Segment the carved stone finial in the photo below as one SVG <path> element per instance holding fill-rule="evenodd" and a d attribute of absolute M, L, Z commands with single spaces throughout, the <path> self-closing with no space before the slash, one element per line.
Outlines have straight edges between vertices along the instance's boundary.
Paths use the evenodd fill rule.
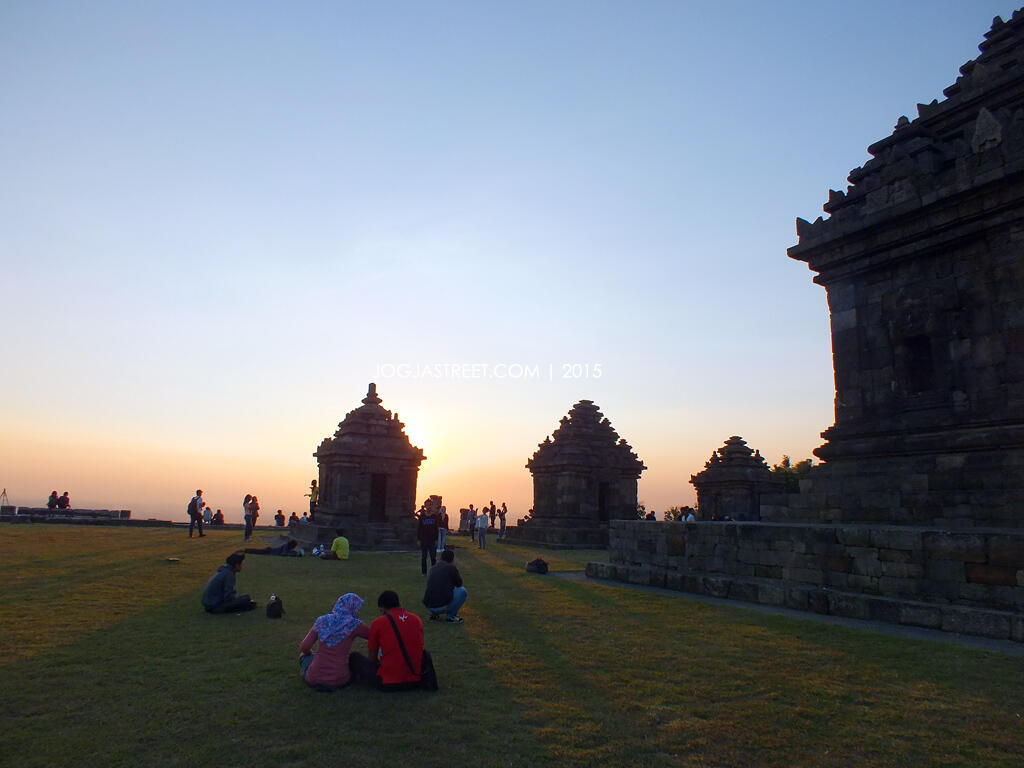
<path fill-rule="evenodd" d="M 1002 141 L 1002 126 L 999 122 L 987 108 L 982 107 L 979 112 L 971 142 L 972 151 L 976 154 L 999 145 Z"/>
<path fill-rule="evenodd" d="M 375 383 L 369 383 L 368 390 L 366 397 L 361 402 L 367 405 L 376 404 L 379 405 L 382 401 L 377 395 Z"/>

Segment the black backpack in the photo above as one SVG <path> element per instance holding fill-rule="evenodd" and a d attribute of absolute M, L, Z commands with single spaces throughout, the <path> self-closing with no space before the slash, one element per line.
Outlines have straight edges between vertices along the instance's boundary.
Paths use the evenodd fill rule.
<path fill-rule="evenodd" d="M 187 512 L 190 517 L 194 517 L 198 514 L 198 510 L 196 498 L 194 496 L 190 501 L 187 508 Z"/>
<path fill-rule="evenodd" d="M 282 600 L 275 594 L 273 594 L 267 604 L 266 609 L 266 614 L 267 618 L 277 619 L 282 618 L 284 611 Z"/>
<path fill-rule="evenodd" d="M 548 570 L 548 564 L 542 558 L 538 558 L 526 564 L 526 571 L 528 572 L 540 574 L 547 574 Z"/>

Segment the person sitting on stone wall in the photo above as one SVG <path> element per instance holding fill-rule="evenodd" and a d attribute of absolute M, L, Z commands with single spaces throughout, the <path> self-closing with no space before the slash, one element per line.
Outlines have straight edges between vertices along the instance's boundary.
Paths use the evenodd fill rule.
<path fill-rule="evenodd" d="M 289 524 L 294 522 L 298 522 L 301 520 L 300 519 L 297 514 L 293 511 L 290 516 L 288 520 Z"/>
<path fill-rule="evenodd" d="M 430 570 L 422 602 L 430 613 L 429 621 L 438 621 L 443 618 L 450 623 L 462 623 L 463 619 L 457 615 L 468 595 L 458 568 L 454 564 L 454 550 L 446 549 L 441 554 L 441 561 Z"/>
<path fill-rule="evenodd" d="M 218 509 L 212 518 L 211 523 L 213 525 L 224 525 L 224 516 L 222 510 Z"/>
<path fill-rule="evenodd" d="M 278 509 L 276 513 L 274 518 L 276 527 L 285 527 L 286 520 L 282 510 Z"/>
<path fill-rule="evenodd" d="M 349 540 L 345 537 L 343 528 L 336 529 L 336 537 L 333 541 L 330 550 L 320 555 L 321 559 L 332 560 L 349 560 L 350 546 Z"/>
<path fill-rule="evenodd" d="M 220 614 L 253 610 L 257 604 L 247 594 L 238 595 L 235 589 L 236 574 L 240 572 L 245 556 L 244 552 L 235 552 L 227 557 L 224 565 L 221 565 L 204 589 L 202 597 L 202 604 L 207 612 Z"/>
<path fill-rule="evenodd" d="M 71 508 L 69 494 L 66 490 L 62 496 L 58 498 L 57 503 L 57 508 L 63 510 Z"/>
<path fill-rule="evenodd" d="M 338 598 L 332 611 L 317 618 L 300 645 L 300 669 L 304 680 L 319 690 L 334 690 L 348 684 L 353 678 L 351 667 L 352 656 L 357 656 L 362 660 L 364 669 L 370 662 L 364 657 L 351 651 L 355 638 L 369 638 L 370 628 L 358 618 L 358 614 L 365 601 L 356 593 L 347 593 Z M 314 653 L 313 646 L 318 646 Z"/>
<path fill-rule="evenodd" d="M 58 508 L 59 504 L 58 494 L 56 490 L 53 490 L 50 495 L 47 501 L 46 505 L 49 510 L 54 510 Z"/>

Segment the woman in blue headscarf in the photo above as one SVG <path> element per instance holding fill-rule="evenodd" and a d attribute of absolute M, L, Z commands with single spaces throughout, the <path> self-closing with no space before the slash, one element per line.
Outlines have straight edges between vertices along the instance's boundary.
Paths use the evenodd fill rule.
<path fill-rule="evenodd" d="M 365 601 L 355 593 L 347 593 L 338 599 L 332 611 L 317 618 L 300 646 L 300 666 L 303 678 L 308 684 L 319 689 L 337 689 L 351 682 L 350 659 L 352 644 L 357 637 L 366 639 L 369 635 L 369 627 L 358 618 L 358 614 Z M 313 652 L 313 647 L 318 644 L 317 650 Z"/>

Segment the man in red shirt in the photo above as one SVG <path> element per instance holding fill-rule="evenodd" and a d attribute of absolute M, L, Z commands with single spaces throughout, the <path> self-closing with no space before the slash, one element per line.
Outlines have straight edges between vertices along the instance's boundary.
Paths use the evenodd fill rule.
<path fill-rule="evenodd" d="M 394 691 L 415 689 L 420 687 L 420 675 L 424 643 L 423 622 L 417 615 L 405 611 L 401 606 L 397 593 L 387 589 L 379 596 L 378 605 L 382 615 L 371 623 L 367 642 L 370 660 L 353 653 L 352 668 L 354 677 L 361 682 L 371 682 L 375 675 L 377 687 L 381 690 Z M 403 655 L 396 632 L 396 628 L 401 637 L 409 662 Z"/>

